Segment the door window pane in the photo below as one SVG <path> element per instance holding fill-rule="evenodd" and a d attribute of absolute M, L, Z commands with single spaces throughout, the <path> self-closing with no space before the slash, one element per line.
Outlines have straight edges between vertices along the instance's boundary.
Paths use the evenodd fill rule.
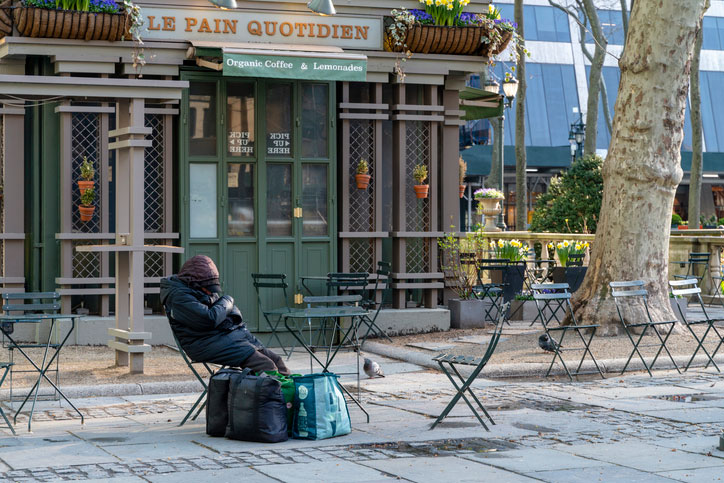
<path fill-rule="evenodd" d="M 246 237 L 255 235 L 254 222 L 255 218 L 254 205 L 254 165 L 247 163 L 230 163 L 228 166 L 227 179 L 227 185 L 229 205 L 227 232 L 230 237 Z"/>
<path fill-rule="evenodd" d="M 227 141 L 227 151 L 230 156 L 254 156 L 254 135 L 255 131 L 254 127 L 255 111 L 254 83 L 245 83 L 227 82 L 227 118 L 228 122 Z"/>
<path fill-rule="evenodd" d="M 267 85 L 266 94 L 266 143 L 267 155 L 271 157 L 291 157 L 292 149 L 292 84 L 271 83 Z"/>
<path fill-rule="evenodd" d="M 328 236 L 327 188 L 327 166 L 320 164 L 303 164 L 302 174 L 303 236 Z"/>
<path fill-rule="evenodd" d="M 301 149 L 303 158 L 328 158 L 328 84 L 302 84 L 302 140 Z"/>
<path fill-rule="evenodd" d="M 216 83 L 204 82 L 192 82 L 190 86 L 189 95 L 189 152 L 191 156 L 216 156 L 217 137 L 216 130 L 217 124 L 216 101 Z"/>
<path fill-rule="evenodd" d="M 278 236 L 292 236 L 292 168 L 291 164 L 267 164 L 267 236 L 273 237 Z"/>
<path fill-rule="evenodd" d="M 216 171 L 216 164 L 207 164 L 191 163 L 190 169 L 190 238 L 217 238 L 217 194 Z"/>

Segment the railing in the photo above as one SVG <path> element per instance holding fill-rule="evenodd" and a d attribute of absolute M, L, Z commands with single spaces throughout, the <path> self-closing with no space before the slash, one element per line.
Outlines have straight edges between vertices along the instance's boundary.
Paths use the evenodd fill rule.
<path fill-rule="evenodd" d="M 722 256 L 724 252 L 724 229 L 701 229 L 699 230 L 671 230 L 669 253 L 669 279 L 673 279 L 675 275 L 683 275 L 687 273 L 687 266 L 676 262 L 687 261 L 690 252 L 710 252 L 709 269 L 711 277 L 703 277 L 701 284 L 703 293 L 713 294 L 717 278 L 722 276 Z M 553 259 L 559 262 L 556 254 L 551 252 L 548 247 L 549 242 L 555 244 L 566 240 L 574 242 L 587 242 L 591 245 L 584 256 L 584 265 L 588 264 L 595 237 L 593 234 L 568 233 L 536 233 L 524 231 L 509 231 L 505 232 L 460 233 L 458 236 L 466 239 L 468 251 L 479 254 L 483 253 L 488 254 L 489 241 L 506 240 L 519 240 L 532 248 L 539 243 L 541 247 L 540 259 Z M 484 245 L 480 246 L 482 240 Z"/>

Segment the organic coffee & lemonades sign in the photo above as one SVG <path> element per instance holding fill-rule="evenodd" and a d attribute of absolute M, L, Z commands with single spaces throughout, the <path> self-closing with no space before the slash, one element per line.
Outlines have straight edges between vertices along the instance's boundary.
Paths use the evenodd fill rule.
<path fill-rule="evenodd" d="M 355 81 L 364 82 L 366 78 L 366 60 L 364 56 L 349 55 L 348 58 L 331 58 L 307 56 L 257 55 L 251 55 L 224 53 L 223 60 L 223 76 L 266 77 L 292 79 L 303 79 L 337 81 Z"/>
<path fill-rule="evenodd" d="M 259 12 L 240 10 L 229 10 L 197 8 L 171 8 L 147 6 L 142 9 L 144 21 L 142 39 L 226 42 L 230 43 L 239 42 L 321 45 L 368 50 L 382 50 L 383 27 L 381 18 L 342 16 L 321 16 L 304 14 Z"/>

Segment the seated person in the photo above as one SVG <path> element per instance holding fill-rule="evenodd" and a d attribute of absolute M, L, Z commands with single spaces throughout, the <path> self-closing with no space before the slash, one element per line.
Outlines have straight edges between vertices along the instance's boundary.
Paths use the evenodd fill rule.
<path fill-rule="evenodd" d="M 187 260 L 178 274 L 161 280 L 160 296 L 172 329 L 185 353 L 195 362 L 206 362 L 241 368 L 250 368 L 253 372 L 272 371 L 276 370 L 285 375 L 290 374 L 281 357 L 265 347 L 246 327 L 240 311 L 234 304 L 233 298 L 228 295 L 221 295 L 219 272 L 212 259 L 204 255 L 198 255 Z"/>

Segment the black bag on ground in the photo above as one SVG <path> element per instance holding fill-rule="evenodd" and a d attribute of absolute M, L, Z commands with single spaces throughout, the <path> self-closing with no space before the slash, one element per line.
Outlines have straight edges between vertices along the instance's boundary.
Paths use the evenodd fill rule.
<path fill-rule="evenodd" d="M 232 374 L 241 374 L 243 371 L 236 369 L 221 369 L 212 375 L 209 380 L 206 409 L 206 432 L 209 436 L 220 437 L 225 435 L 228 422 L 228 402 L 229 384 Z"/>
<path fill-rule="evenodd" d="M 257 376 L 251 375 L 249 368 L 230 375 L 228 394 L 228 424 L 226 430 L 226 437 L 237 440 L 272 443 L 286 441 L 288 437 L 287 426 L 287 408 L 282 394 L 280 382 L 267 375 Z"/>

